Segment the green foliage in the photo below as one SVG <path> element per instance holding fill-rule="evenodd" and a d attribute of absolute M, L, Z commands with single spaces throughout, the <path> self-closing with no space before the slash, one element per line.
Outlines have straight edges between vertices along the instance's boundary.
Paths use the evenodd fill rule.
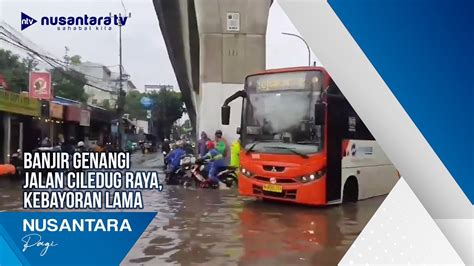
<path fill-rule="evenodd" d="M 28 79 L 29 79 L 27 62 L 25 60 L 21 61 L 19 57 L 8 50 L 0 49 L 0 73 L 4 76 L 8 86 L 10 90 L 15 92 L 28 91 Z M 31 62 L 32 70 L 33 68 L 33 62 Z M 34 66 L 34 68 L 37 64 L 37 61 Z"/>
<path fill-rule="evenodd" d="M 29 71 L 37 70 L 38 61 L 31 57 L 25 58 L 21 60 L 19 56 L 13 54 L 11 51 L 0 49 L 0 74 L 4 75 L 8 86 L 10 90 L 15 92 L 28 91 L 28 87 Z M 84 90 L 84 86 L 87 82 L 83 74 L 73 70 L 69 69 L 56 68 L 51 71 L 53 89 L 56 96 L 64 97 L 69 99 L 86 102 L 88 97 Z M 80 56 L 71 56 L 71 61 L 80 62 Z"/>
<path fill-rule="evenodd" d="M 185 110 L 184 103 L 181 96 L 181 93 L 170 90 L 161 90 L 157 93 L 152 93 L 149 97 L 154 100 L 155 104 L 152 112 L 152 116 L 155 123 L 158 126 L 157 131 L 159 138 L 169 138 L 171 131 L 174 122 L 181 118 Z"/>
<path fill-rule="evenodd" d="M 184 103 L 181 97 L 181 93 L 169 90 L 162 90 L 158 92 L 148 93 L 141 93 L 137 91 L 132 91 L 128 93 L 125 99 L 125 113 L 129 113 L 131 118 L 136 118 L 142 120 L 146 120 L 146 111 L 142 106 L 140 102 L 141 98 L 146 96 L 152 99 L 154 103 L 152 111 L 152 118 L 154 122 L 155 128 L 159 138 L 169 137 L 174 122 L 181 118 L 185 110 Z"/>
<path fill-rule="evenodd" d="M 144 110 L 140 103 L 140 99 L 144 96 L 147 95 L 141 93 L 137 91 L 132 91 L 127 94 L 125 98 L 125 102 L 124 113 L 128 113 L 133 118 L 135 118 L 141 120 L 145 120 L 146 118 L 146 110 Z"/>
<path fill-rule="evenodd" d="M 81 64 L 81 56 L 77 55 L 73 55 L 75 56 L 70 57 L 70 63 L 73 65 L 77 65 Z"/>
<path fill-rule="evenodd" d="M 71 69 L 66 70 L 57 68 L 52 70 L 52 81 L 55 95 L 58 96 L 82 102 L 87 102 L 88 96 L 85 92 L 84 87 L 87 81 L 84 74 L 78 72 Z"/>

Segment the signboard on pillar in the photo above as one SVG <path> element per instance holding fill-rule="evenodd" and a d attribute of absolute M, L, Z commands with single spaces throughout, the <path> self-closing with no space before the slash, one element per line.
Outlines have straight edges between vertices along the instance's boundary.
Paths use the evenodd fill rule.
<path fill-rule="evenodd" d="M 240 30 L 240 13 L 236 12 L 227 12 L 227 31 L 234 32 L 239 32 Z"/>
<path fill-rule="evenodd" d="M 51 74 L 48 72 L 30 72 L 29 79 L 29 96 L 33 98 L 49 100 L 52 98 L 51 79 Z"/>

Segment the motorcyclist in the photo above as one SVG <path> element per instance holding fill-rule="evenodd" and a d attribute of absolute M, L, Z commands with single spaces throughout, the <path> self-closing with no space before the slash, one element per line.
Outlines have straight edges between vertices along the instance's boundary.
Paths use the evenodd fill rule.
<path fill-rule="evenodd" d="M 162 144 L 162 152 L 165 154 L 169 154 L 170 152 L 170 148 L 171 150 L 169 140 L 166 138 L 165 138 Z"/>
<path fill-rule="evenodd" d="M 164 160 L 168 167 L 167 171 L 174 172 L 179 169 L 181 157 L 186 154 L 185 150 L 183 148 L 183 143 L 182 141 L 178 141 L 175 148 L 166 156 Z"/>
<path fill-rule="evenodd" d="M 219 169 L 223 168 L 227 166 L 225 159 L 222 153 L 215 147 L 215 143 L 212 141 L 208 141 L 206 144 L 208 151 L 208 153 L 202 158 L 205 159 L 209 159 L 210 161 L 208 165 L 209 172 L 208 175 L 208 179 L 207 181 L 211 184 L 219 184 L 219 180 L 217 176 Z"/>
<path fill-rule="evenodd" d="M 81 152 L 87 151 L 86 150 L 85 143 L 83 141 L 79 141 L 77 144 L 77 146 L 76 151 Z"/>

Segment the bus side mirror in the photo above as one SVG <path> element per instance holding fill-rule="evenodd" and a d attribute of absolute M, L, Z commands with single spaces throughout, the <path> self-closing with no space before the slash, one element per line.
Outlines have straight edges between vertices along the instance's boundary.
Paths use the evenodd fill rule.
<path fill-rule="evenodd" d="M 230 110 L 231 110 L 230 106 L 226 105 L 225 105 L 221 107 L 221 121 L 223 125 L 229 125 L 230 117 Z"/>
<path fill-rule="evenodd" d="M 325 124 L 326 112 L 326 105 L 323 103 L 319 103 L 315 104 L 315 125 L 323 125 Z"/>

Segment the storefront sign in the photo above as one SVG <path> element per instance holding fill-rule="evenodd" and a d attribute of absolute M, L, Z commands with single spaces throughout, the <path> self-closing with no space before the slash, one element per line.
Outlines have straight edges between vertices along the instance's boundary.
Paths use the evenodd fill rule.
<path fill-rule="evenodd" d="M 50 117 L 52 118 L 61 119 L 61 120 L 63 119 L 64 111 L 64 107 L 63 105 L 51 102 L 50 105 Z"/>
<path fill-rule="evenodd" d="M 66 111 L 65 120 L 68 121 L 76 122 L 80 122 L 81 118 L 81 110 L 79 106 L 69 105 L 66 107 Z"/>
<path fill-rule="evenodd" d="M 40 106 L 41 106 L 39 101 L 35 99 L 15 93 L 6 91 L 4 90 L 0 90 L 0 111 L 20 114 L 32 116 L 40 116 Z"/>
<path fill-rule="evenodd" d="M 48 100 L 52 98 L 51 79 L 51 74 L 48 72 L 30 72 L 29 83 L 29 89 L 30 97 L 40 99 L 46 99 Z"/>
<path fill-rule="evenodd" d="M 80 116 L 80 126 L 90 126 L 90 111 L 83 109 L 81 109 Z"/>

